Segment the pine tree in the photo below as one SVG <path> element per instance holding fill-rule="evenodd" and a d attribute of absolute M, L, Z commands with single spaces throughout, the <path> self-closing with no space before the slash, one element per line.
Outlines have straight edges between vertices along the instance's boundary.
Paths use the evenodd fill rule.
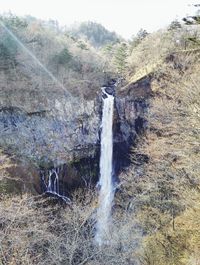
<path fill-rule="evenodd" d="M 115 63 L 117 70 L 119 74 L 124 75 L 127 65 L 128 49 L 127 45 L 126 43 L 122 43 L 116 51 L 115 58 Z"/>
<path fill-rule="evenodd" d="M 180 22 L 177 20 L 175 20 L 171 22 L 168 28 L 169 31 L 180 29 L 182 27 Z"/>
<path fill-rule="evenodd" d="M 131 43 L 132 49 L 141 43 L 142 40 L 146 38 L 149 34 L 145 29 L 140 29 L 136 35 L 137 36 L 133 36 L 132 38 L 132 42 Z"/>

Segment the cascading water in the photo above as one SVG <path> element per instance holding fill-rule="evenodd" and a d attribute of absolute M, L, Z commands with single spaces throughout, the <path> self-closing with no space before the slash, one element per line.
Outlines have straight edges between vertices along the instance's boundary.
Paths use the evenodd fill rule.
<path fill-rule="evenodd" d="M 47 179 L 45 175 L 45 174 L 41 172 L 41 180 L 43 192 L 49 196 L 55 197 L 60 200 L 63 201 L 68 204 L 71 203 L 71 200 L 67 197 L 60 193 L 59 186 L 59 176 L 60 170 L 61 169 L 57 168 L 48 171 L 48 174 Z"/>
<path fill-rule="evenodd" d="M 101 145 L 100 168 L 100 179 L 99 184 L 100 188 L 99 199 L 99 207 L 97 211 L 97 217 L 96 236 L 95 238 L 98 245 L 107 244 L 109 243 L 110 233 L 111 211 L 112 203 L 114 194 L 114 190 L 112 182 L 112 167 L 113 145 L 113 135 L 112 128 L 113 118 L 113 114 L 114 96 L 107 93 L 105 88 L 102 88 L 103 96 L 103 109 L 102 120 Z"/>
<path fill-rule="evenodd" d="M 54 170 L 50 170 L 49 175 L 48 181 L 47 192 L 58 194 L 59 194 L 59 180 L 57 172 Z"/>

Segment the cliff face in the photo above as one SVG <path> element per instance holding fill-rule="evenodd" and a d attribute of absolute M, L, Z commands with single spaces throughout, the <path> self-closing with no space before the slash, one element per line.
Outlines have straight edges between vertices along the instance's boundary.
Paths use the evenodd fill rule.
<path fill-rule="evenodd" d="M 8 175 L 19 180 L 20 178 L 25 179 L 28 171 L 32 168 L 39 172 L 33 180 L 33 184 L 37 186 L 37 190 L 39 190 L 39 173 L 40 169 L 47 169 L 74 162 L 82 159 L 86 157 L 94 157 L 96 152 L 96 146 L 99 137 L 98 130 L 99 132 L 100 117 L 94 100 L 75 99 L 70 97 L 64 93 L 48 93 L 37 91 L 26 93 L 16 91 L 8 92 L 4 90 L 1 95 L 0 106 L 0 145 L 2 150 L 11 156 L 14 156 L 14 160 L 13 165 L 17 163 L 23 170 L 24 174 L 18 174 L 18 169 L 9 171 Z M 26 170 L 24 170 L 26 163 Z"/>
<path fill-rule="evenodd" d="M 13 156 L 13 164 L 7 172 L 10 177 L 22 182 L 24 180 L 31 185 L 31 182 L 37 191 L 41 191 L 39 182 L 41 170 L 47 175 L 50 168 L 58 168 L 62 175 L 62 180 L 65 185 L 69 187 L 90 181 L 97 180 L 98 176 L 98 168 L 100 141 L 101 105 L 101 91 L 99 90 L 98 96 L 92 100 L 87 100 L 80 97 L 71 97 L 67 92 L 57 89 L 37 90 L 37 88 L 29 90 L 18 88 L 13 90 L 12 85 L 9 89 L 1 88 L 0 111 L 0 145 L 3 152 Z M 131 95 L 117 96 L 115 102 L 115 109 L 113 130 L 114 132 L 114 164 L 115 174 L 117 175 L 121 169 L 129 165 L 130 161 L 129 157 L 130 147 L 134 142 L 136 134 L 141 132 L 146 127 L 144 116 L 147 106 L 148 93 L 142 95 Z M 31 174 L 32 170 L 36 173 Z"/>
<path fill-rule="evenodd" d="M 1 137 L 0 144 L 6 150 L 14 152 L 20 156 L 32 161 L 39 166 L 43 167 L 49 165 L 56 166 L 67 161 L 70 162 L 77 157 L 81 158 L 85 156 L 86 151 L 88 155 L 93 154 L 93 145 L 95 145 L 98 138 L 99 115 L 96 115 L 98 111 L 96 109 L 95 102 L 82 100 L 78 101 L 73 99 L 68 100 L 63 96 L 51 100 L 48 98 L 49 103 L 40 110 L 33 108 L 28 112 L 25 111 L 23 107 L 23 102 L 19 102 L 18 106 L 7 105 L 1 107 L 0 114 Z M 29 101 L 33 100 L 30 96 Z"/>

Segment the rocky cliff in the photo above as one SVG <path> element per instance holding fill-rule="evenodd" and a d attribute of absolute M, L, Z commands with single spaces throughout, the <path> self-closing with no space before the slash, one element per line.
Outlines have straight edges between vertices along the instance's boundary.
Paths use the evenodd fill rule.
<path fill-rule="evenodd" d="M 98 168 L 100 140 L 101 106 L 101 89 L 93 100 L 88 100 L 82 97 L 72 97 L 68 92 L 61 89 L 50 84 L 47 88 L 41 89 L 34 87 L 27 83 L 27 87 L 22 89 L 19 82 L 12 82 L 5 79 L 5 75 L 1 74 L 1 80 L 8 86 L 1 87 L 0 108 L 0 144 L 2 152 L 12 158 L 12 164 L 7 171 L 9 178 L 16 179 L 24 184 L 24 187 L 34 186 L 34 189 L 41 193 L 40 180 L 41 171 L 48 176 L 48 169 L 58 168 L 61 173 L 63 182 L 68 188 L 85 183 L 96 181 L 98 178 Z M 147 108 L 147 104 L 149 92 L 149 82 L 139 84 L 142 94 L 138 94 L 136 87 L 129 87 L 128 92 L 122 94 L 118 87 L 115 103 L 115 110 L 113 130 L 114 130 L 114 167 L 116 176 L 124 166 L 125 167 L 130 164 L 129 154 L 131 146 L 134 142 L 136 134 L 140 133 L 146 125 L 145 124 L 144 114 Z"/>

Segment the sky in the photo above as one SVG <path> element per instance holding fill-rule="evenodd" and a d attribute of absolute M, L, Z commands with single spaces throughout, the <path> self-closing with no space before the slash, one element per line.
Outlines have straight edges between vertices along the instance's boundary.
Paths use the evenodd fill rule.
<path fill-rule="evenodd" d="M 195 10 L 192 4 L 196 4 L 200 2 L 199 0 L 130 0 L 0 0 L 0 14 L 2 14 L 9 11 L 17 15 L 31 15 L 38 18 L 47 20 L 49 19 L 53 19 L 58 21 L 60 25 L 67 25 L 69 26 L 75 22 L 86 21 L 93 21 L 100 23 L 108 29 L 116 32 L 126 38 L 131 38 L 131 36 L 136 35 L 141 28 L 145 29 L 149 32 L 152 32 L 156 30 L 167 26 L 175 19 L 181 20 L 186 14 L 191 14 Z"/>

